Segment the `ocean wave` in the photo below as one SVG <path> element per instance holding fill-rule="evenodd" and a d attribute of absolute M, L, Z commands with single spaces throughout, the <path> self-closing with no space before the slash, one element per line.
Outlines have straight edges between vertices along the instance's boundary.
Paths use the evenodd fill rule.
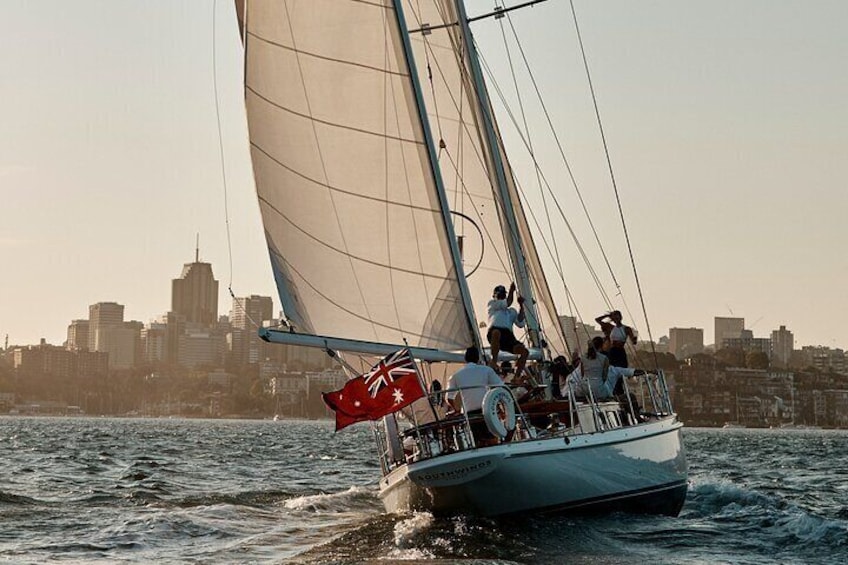
<path fill-rule="evenodd" d="M 30 497 L 15 494 L 2 491 L 0 491 L 0 504 L 19 505 L 32 505 L 40 503 L 38 500 Z"/>
<path fill-rule="evenodd" d="M 260 490 L 258 491 L 247 491 L 228 494 L 219 493 L 195 495 L 182 498 L 176 501 L 173 505 L 185 508 L 226 504 L 236 506 L 261 507 L 271 504 L 274 504 L 291 496 L 290 491 L 278 490 Z"/>
<path fill-rule="evenodd" d="M 774 520 L 774 524 L 770 527 L 771 533 L 781 543 L 791 544 L 805 548 L 820 550 L 826 548 L 843 548 L 848 549 L 848 523 L 844 520 L 836 520 L 824 518 L 798 510 L 787 515 L 781 516 Z"/>
<path fill-rule="evenodd" d="M 769 495 L 726 481 L 700 483 L 695 482 L 690 486 L 684 511 L 684 515 L 695 515 L 699 516 L 712 515 L 724 510 L 733 510 L 743 507 L 759 506 L 759 507 L 779 509 L 785 507 L 786 503 L 778 497 Z"/>
<path fill-rule="evenodd" d="M 286 500 L 283 506 L 287 509 L 297 511 L 307 511 L 319 513 L 328 512 L 347 512 L 372 508 L 376 502 L 374 491 L 364 487 L 354 486 L 344 491 L 300 496 Z"/>

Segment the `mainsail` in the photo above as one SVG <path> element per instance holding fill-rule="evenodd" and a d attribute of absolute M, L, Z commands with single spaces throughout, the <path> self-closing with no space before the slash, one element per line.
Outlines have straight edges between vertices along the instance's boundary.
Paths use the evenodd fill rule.
<path fill-rule="evenodd" d="M 297 331 L 368 341 L 457 350 L 475 342 L 461 294 L 460 280 L 451 251 L 451 235 L 444 218 L 397 19 L 390 0 L 249 1 L 247 7 L 244 36 L 246 53 L 245 91 L 253 167 L 273 270 L 286 316 Z"/>
<path fill-rule="evenodd" d="M 296 331 L 365 341 L 456 350 L 475 342 L 476 327 L 486 321 L 486 303 L 494 286 L 518 279 L 520 289 L 537 300 L 528 306 L 532 330 L 546 329 L 546 338 L 556 351 L 566 351 L 555 309 L 494 120 L 478 101 L 489 102 L 485 87 L 474 80 L 455 0 L 327 0 L 293 1 L 249 0 L 242 23 L 246 53 L 245 92 L 254 173 L 274 274 L 285 314 Z M 452 253 L 454 227 L 446 223 L 444 207 L 449 205 L 460 241 L 462 269 Z M 412 78 L 403 47 L 407 32 L 419 75 Z M 472 312 L 461 291 L 466 283 L 478 307 Z M 429 120 L 421 120 L 416 96 L 422 96 Z M 438 151 L 435 164 L 426 144 L 430 134 Z M 400 28 L 396 2 L 406 16 L 406 29 Z M 485 133 L 486 119 L 495 133 L 494 142 Z M 515 215 L 511 226 L 504 218 L 508 211 Z M 503 169 L 500 185 L 495 159 Z M 448 199 L 440 197 L 439 180 Z"/>

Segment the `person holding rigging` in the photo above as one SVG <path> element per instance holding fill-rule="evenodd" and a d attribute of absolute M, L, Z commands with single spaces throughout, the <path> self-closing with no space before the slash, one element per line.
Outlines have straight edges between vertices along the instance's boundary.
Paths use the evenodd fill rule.
<path fill-rule="evenodd" d="M 513 325 L 523 329 L 525 325 L 526 316 L 524 308 L 524 298 L 520 296 L 516 299 L 520 307 L 518 311 L 511 307 L 516 288 L 514 281 L 510 286 L 509 293 L 503 285 L 499 285 L 494 288 L 492 300 L 488 302 L 487 308 L 488 316 L 488 327 L 487 338 L 490 344 L 492 357 L 491 363 L 493 368 L 497 369 L 499 352 L 504 351 L 518 355 L 513 382 L 520 383 L 525 364 L 529 355 L 529 351 L 521 342 L 517 340 L 513 332 Z"/>

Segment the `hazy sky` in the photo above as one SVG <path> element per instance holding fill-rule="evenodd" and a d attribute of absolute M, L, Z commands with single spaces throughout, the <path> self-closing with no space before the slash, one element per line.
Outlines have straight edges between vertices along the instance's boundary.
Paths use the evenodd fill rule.
<path fill-rule="evenodd" d="M 596 1 L 575 1 L 655 338 L 675 327 L 704 327 L 706 342 L 712 342 L 713 316 L 742 316 L 759 337 L 784 324 L 795 333 L 796 343 L 848 347 L 848 252 L 848 155 L 848 1 Z M 0 340 L 8 332 L 11 343 L 63 342 L 69 320 L 86 317 L 89 303 L 114 300 L 126 306 L 126 318 L 148 321 L 170 308 L 170 282 L 194 256 L 195 234 L 200 232 L 202 260 L 210 261 L 221 284 L 221 314 L 231 308 L 226 289 L 230 279 L 213 76 L 217 71 L 233 246 L 233 289 L 237 295 L 260 294 L 276 296 L 252 183 L 241 88 L 241 50 L 230 1 L 2 1 L 0 7 Z M 551 0 L 512 16 L 631 310 L 638 312 L 638 305 L 567 0 Z M 530 117 L 540 157 L 576 229 L 586 230 L 572 193 L 538 111 Z M 500 20 L 475 23 L 475 35 L 504 92 L 514 92 L 501 43 Z M 565 256 L 568 278 L 585 318 L 604 309 L 581 264 Z M 492 0 L 467 1 L 470 15 L 491 10 Z M 506 120 L 500 121 L 509 146 L 517 145 Z M 526 160 L 517 150 L 512 161 L 526 175 Z M 598 259 L 587 230 L 583 242 Z M 520 178 L 530 190 L 535 182 L 529 174 Z M 601 260 L 594 265 L 609 280 Z M 213 68 L 213 29 L 217 63 Z M 635 323 L 644 338 L 644 321 Z"/>

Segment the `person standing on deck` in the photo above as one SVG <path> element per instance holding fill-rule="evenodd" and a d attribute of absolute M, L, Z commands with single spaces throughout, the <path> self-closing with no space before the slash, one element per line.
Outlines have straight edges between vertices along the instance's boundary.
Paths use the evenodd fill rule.
<path fill-rule="evenodd" d="M 498 365 L 498 355 L 501 350 L 518 355 L 515 374 L 512 382 L 519 383 L 530 351 L 517 339 L 512 331 L 513 325 L 523 329 L 525 323 L 524 297 L 519 296 L 517 300 L 519 305 L 518 311 L 511 307 L 516 288 L 515 283 L 511 283 L 508 294 L 504 285 L 499 285 L 494 288 L 493 297 L 488 303 L 487 307 L 489 328 L 487 334 L 487 338 L 490 344 L 492 357 L 491 364 L 496 369 Z"/>
<path fill-rule="evenodd" d="M 609 347 L 606 353 L 611 366 L 622 368 L 628 368 L 628 360 L 625 346 L 628 339 L 635 345 L 637 341 L 636 335 L 631 327 L 627 326 L 622 323 L 622 316 L 620 311 L 615 310 L 605 315 L 600 316 L 595 319 L 601 326 L 601 328 L 609 343 Z M 623 386 L 620 381 L 616 387 L 615 394 L 619 395 L 623 393 Z"/>
<path fill-rule="evenodd" d="M 628 339 L 635 345 L 637 341 L 636 336 L 631 327 L 627 326 L 622 323 L 622 317 L 621 312 L 616 310 L 600 316 L 594 320 L 599 323 L 604 334 L 609 340 L 609 348 L 606 354 L 612 366 L 627 368 L 628 364 L 627 354 L 625 350 L 625 345 Z"/>

